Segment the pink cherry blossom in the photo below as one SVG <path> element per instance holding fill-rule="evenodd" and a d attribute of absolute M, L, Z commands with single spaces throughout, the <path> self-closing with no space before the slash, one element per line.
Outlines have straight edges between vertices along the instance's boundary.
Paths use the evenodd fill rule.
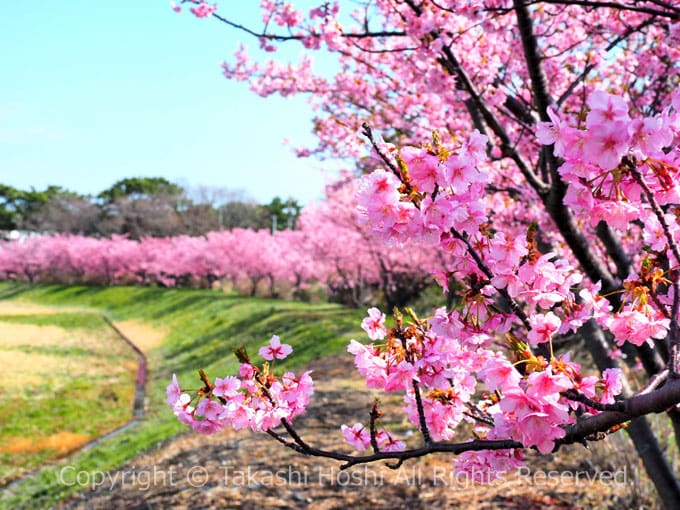
<path fill-rule="evenodd" d="M 297 155 L 339 158 L 361 177 L 345 172 L 328 189 L 324 201 L 304 209 L 296 232 L 270 234 L 243 229 L 167 239 L 88 239 L 81 236 L 47 235 L 31 241 L 0 243 L 0 277 L 13 280 L 174 286 L 190 279 L 205 287 L 222 282 L 253 296 L 267 287 L 272 297 L 292 285 L 297 296 L 312 287 L 326 290 L 329 298 L 365 310 L 373 298 L 395 312 L 395 328 L 385 328 L 386 316 L 373 307 L 361 323 L 373 344 L 350 343 L 347 349 L 368 388 L 403 394 L 404 427 L 415 431 L 412 448 L 419 449 L 428 439 L 466 443 L 460 424 L 469 421 L 478 440 L 511 440 L 550 454 L 575 421 L 599 424 L 600 412 L 583 403 L 574 390 L 596 402 L 613 403 L 625 385 L 622 371 L 606 369 L 599 377 L 550 343 L 558 336 L 594 334 L 634 355 L 638 346 L 661 360 L 667 355 L 677 300 L 680 181 L 680 91 L 673 87 L 679 58 L 677 13 L 664 2 L 600 2 L 598 6 L 542 4 L 538 7 L 508 2 L 373 2 L 367 11 L 346 12 L 339 1 L 312 7 L 308 15 L 287 1 L 261 0 L 257 27 L 244 27 L 236 10 L 212 18 L 251 36 L 270 57 L 240 49 L 221 67 L 226 78 L 243 82 L 261 97 L 306 95 L 315 111 L 316 145 L 295 148 Z M 268 432 L 286 420 L 288 439 L 295 440 L 289 422 L 304 412 L 314 391 L 311 374 L 276 373 L 275 363 L 241 363 L 238 379 L 231 376 L 198 382 L 198 391 L 183 393 L 175 377 L 167 390 L 167 400 L 180 422 L 209 434 L 227 426 Z M 486 481 L 521 464 L 520 448 L 463 453 L 453 464 L 461 472 Z M 404 307 L 433 277 L 446 293 L 447 306 L 417 315 Z M 345 440 L 361 451 L 371 443 L 365 426 L 341 427 Z M 283 359 L 293 350 L 275 337 L 258 352 L 267 360 Z M 408 445 L 381 428 L 374 437 L 381 452 L 399 451 Z M 332 70 L 315 71 L 311 54 L 317 50 L 338 58 Z M 215 15 L 215 4 L 190 0 L 192 14 L 201 17 Z M 670 366 L 668 380 L 641 401 L 672 391 L 676 367 Z M 632 373 L 642 386 L 645 371 L 636 355 Z M 663 473 L 665 461 L 653 456 L 644 461 Z M 278 49 L 299 44 L 301 57 Z M 632 429 L 639 451 L 650 453 Z"/>
<path fill-rule="evenodd" d="M 267 360 L 281 359 L 285 359 L 293 350 L 291 346 L 287 344 L 281 344 L 280 339 L 277 335 L 273 335 L 268 345 L 259 349 L 258 354 Z"/>
<path fill-rule="evenodd" d="M 413 147 L 406 147 L 400 151 L 400 155 L 407 166 L 411 178 L 419 190 L 426 192 L 432 192 L 439 178 L 440 162 L 438 157 L 422 149 L 417 149 Z"/>
<path fill-rule="evenodd" d="M 381 340 L 386 336 L 387 332 L 385 321 L 386 316 L 377 308 L 373 307 L 368 310 L 368 317 L 362 320 L 361 326 L 364 331 L 366 331 L 371 340 Z"/>
<path fill-rule="evenodd" d="M 625 102 L 621 97 L 611 94 L 601 90 L 593 90 L 588 97 L 587 103 L 591 110 L 588 114 L 586 121 L 587 127 L 590 129 L 602 127 L 614 122 L 620 121 L 624 122 L 629 120 L 628 111 L 628 107 Z"/>
<path fill-rule="evenodd" d="M 590 128 L 592 132 L 585 140 L 583 147 L 584 155 L 588 160 L 594 162 L 604 170 L 609 170 L 615 168 L 619 163 L 622 157 L 627 151 L 630 144 L 630 136 L 625 122 L 612 122 L 614 121 L 599 125 L 593 124 Z"/>
<path fill-rule="evenodd" d="M 248 363 L 242 363 L 239 368 L 238 376 L 243 379 L 252 379 L 253 376 L 255 372 L 254 366 Z"/>
<path fill-rule="evenodd" d="M 501 358 L 495 357 L 488 360 L 479 372 L 479 377 L 485 384 L 490 391 L 494 391 L 499 390 L 504 391 L 518 387 L 521 378 L 518 371 L 512 365 L 510 362 Z"/>
<path fill-rule="evenodd" d="M 539 142 L 544 145 L 551 145 L 564 140 L 560 131 L 562 127 L 562 122 L 557 111 L 553 105 L 547 108 L 547 113 L 552 122 L 539 122 L 536 132 L 536 136 Z M 556 155 L 561 155 L 563 152 L 563 147 L 556 147 Z"/>
<path fill-rule="evenodd" d="M 616 368 L 617 369 L 605 369 L 602 374 L 602 395 L 600 399 L 601 403 L 609 404 L 614 402 L 614 397 L 622 392 L 622 380 L 623 374 L 620 369 Z"/>
<path fill-rule="evenodd" d="M 346 442 L 353 446 L 358 451 L 364 451 L 370 444 L 370 432 L 360 423 L 355 423 L 351 428 L 343 424 L 341 428 L 343 436 Z"/>
<path fill-rule="evenodd" d="M 181 392 L 181 390 L 178 383 L 177 378 L 175 374 L 173 374 L 172 381 L 167 387 L 166 393 L 167 397 L 166 403 L 170 405 L 174 405 L 179 399 Z"/>
<path fill-rule="evenodd" d="M 561 326 L 561 320 L 552 312 L 548 312 L 545 314 L 538 314 L 531 317 L 530 321 L 532 328 L 527 335 L 527 337 L 531 345 L 536 345 L 540 343 L 544 343 L 550 341 Z"/>
<path fill-rule="evenodd" d="M 220 397 L 232 397 L 236 395 L 241 385 L 240 380 L 233 376 L 229 376 L 222 379 L 217 377 L 215 380 L 214 387 L 212 391 L 213 395 Z"/>
<path fill-rule="evenodd" d="M 372 344 L 365 346 L 352 339 L 346 350 L 355 356 L 354 363 L 360 374 L 366 378 L 366 383 L 368 388 L 384 388 L 387 380 L 387 363 L 376 349 L 373 348 Z"/>
<path fill-rule="evenodd" d="M 376 434 L 376 439 L 378 446 L 381 451 L 390 452 L 401 451 L 406 448 L 404 441 L 396 439 L 396 438 L 384 429 L 379 429 Z"/>
<path fill-rule="evenodd" d="M 199 18 L 203 18 L 211 16 L 217 9 L 217 3 L 212 4 L 212 5 L 206 2 L 200 2 L 194 7 L 190 8 L 190 12 L 192 12 L 195 16 Z"/>
<path fill-rule="evenodd" d="M 521 450 L 511 450 L 471 451 L 464 452 L 454 458 L 454 469 L 457 479 L 470 480 L 475 482 L 488 484 L 498 479 L 502 479 L 504 474 L 515 470 L 523 466 Z"/>

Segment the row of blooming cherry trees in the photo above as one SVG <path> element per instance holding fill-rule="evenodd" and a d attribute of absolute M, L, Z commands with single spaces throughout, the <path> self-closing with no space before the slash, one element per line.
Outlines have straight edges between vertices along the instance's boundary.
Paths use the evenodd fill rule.
<path fill-rule="evenodd" d="M 309 373 L 276 375 L 268 362 L 261 364 L 240 350 L 241 369 L 225 390 L 202 372 L 202 388 L 189 394 L 174 379 L 167 397 L 179 419 L 203 432 L 248 426 L 303 454 L 338 459 L 348 466 L 390 458 L 397 465 L 411 458 L 442 451 L 455 454 L 454 469 L 488 481 L 520 465 L 525 448 L 547 453 L 565 444 L 597 440 L 625 424 L 664 505 L 674 509 L 680 500 L 680 487 L 644 415 L 664 412 L 680 443 L 680 282 L 678 236 L 680 196 L 680 7 L 674 1 L 524 0 L 370 0 L 347 12 L 344 2 L 324 2 L 305 13 L 284 0 L 260 0 L 262 26 L 244 26 L 237 13 L 218 11 L 216 4 L 185 0 L 196 17 L 212 18 L 255 38 L 261 50 L 274 56 L 281 42 L 298 42 L 306 51 L 297 63 L 253 57 L 243 45 L 223 68 L 226 78 L 246 81 L 257 94 L 307 94 L 318 113 L 313 125 L 320 144 L 299 153 L 362 158 L 368 143 L 373 159 L 364 161 L 355 199 L 374 238 L 384 242 L 380 253 L 407 254 L 418 246 L 446 254 L 444 272 L 434 271 L 443 286 L 455 281 L 463 298 L 460 306 L 439 309 L 429 318 L 394 311 L 395 328 L 386 329 L 381 311 L 372 309 L 363 325 L 374 344 L 353 343 L 348 347 L 369 387 L 403 393 L 405 413 L 418 433 L 405 442 L 379 427 L 377 403 L 365 422 L 341 427 L 345 439 L 363 454 L 324 450 L 308 443 L 292 426 L 292 419 L 303 412 L 313 388 Z M 589 373 L 554 345 L 568 336 L 587 348 L 599 373 Z M 311 54 L 322 50 L 336 57 L 338 72 L 333 76 L 314 74 Z M 633 386 L 613 353 L 619 347 L 640 364 L 635 378 L 647 382 Z M 263 357 L 270 360 L 289 354 L 276 337 Z M 474 439 L 459 437 L 458 424 L 474 423 Z"/>
<path fill-rule="evenodd" d="M 276 297 L 285 289 L 298 297 L 313 285 L 324 289 L 332 300 L 355 306 L 382 300 L 390 307 L 403 304 L 414 298 L 431 282 L 425 270 L 442 258 L 434 251 L 422 249 L 413 251 L 406 257 L 381 252 L 378 242 L 367 242 L 368 229 L 358 223 L 357 214 L 348 204 L 353 191 L 350 183 L 340 183 L 329 188 L 327 201 L 308 208 L 301 217 L 299 230 L 278 231 L 272 235 L 266 230 L 237 229 L 209 233 L 200 237 L 181 236 L 165 238 L 145 238 L 139 241 L 120 236 L 104 238 L 57 234 L 40 236 L 0 243 L 0 279 L 14 279 L 32 282 L 46 282 L 117 285 L 122 284 L 178 286 L 211 286 L 216 282 L 227 282 L 245 294 Z"/>

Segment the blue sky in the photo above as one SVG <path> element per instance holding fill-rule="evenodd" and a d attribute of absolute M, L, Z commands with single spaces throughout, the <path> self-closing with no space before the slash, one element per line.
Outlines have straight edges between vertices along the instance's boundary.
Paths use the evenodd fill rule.
<path fill-rule="evenodd" d="M 24 189 L 32 186 L 41 189 L 52 183 L 82 193 L 97 193 L 121 178 L 135 176 L 162 176 L 186 186 L 210 186 L 240 190 L 262 203 L 276 196 L 292 196 L 304 203 L 321 195 L 325 179 L 322 170 L 333 165 L 313 159 L 297 159 L 283 142 L 287 137 L 295 146 L 314 145 L 310 120 L 313 114 L 303 98 L 260 98 L 249 91 L 246 84 L 228 81 L 220 73 L 220 63 L 230 57 L 240 41 L 255 50 L 258 43 L 212 19 L 197 19 L 186 10 L 176 15 L 165 0 L 76 1 L 42 0 L 38 2 L 0 2 L 0 45 L 2 49 L 0 89 L 0 182 Z M 249 23 L 257 22 L 257 1 L 223 3 L 250 7 L 226 7 L 219 11 Z"/>

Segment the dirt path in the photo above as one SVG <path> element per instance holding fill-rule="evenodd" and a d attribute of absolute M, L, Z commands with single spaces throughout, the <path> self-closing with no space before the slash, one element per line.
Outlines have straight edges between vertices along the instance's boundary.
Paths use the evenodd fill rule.
<path fill-rule="evenodd" d="M 203 436 L 188 432 L 135 459 L 119 470 L 102 476 L 101 485 L 93 490 L 89 488 L 63 504 L 62 508 L 102 509 L 219 508 L 295 508 L 334 509 L 359 508 L 384 509 L 427 509 L 464 507 L 471 509 L 504 508 L 529 509 L 601 508 L 616 487 L 606 484 L 564 479 L 539 483 L 526 473 L 522 476 L 509 476 L 501 482 L 486 486 L 467 484 L 462 480 L 456 481 L 451 474 L 451 458 L 443 455 L 408 462 L 397 471 L 378 464 L 341 471 L 335 462 L 304 457 L 279 445 L 269 438 L 246 431 L 226 431 L 214 436 Z M 373 397 L 355 375 L 350 358 L 343 356 L 314 362 L 312 367 L 318 380 L 312 406 L 307 415 L 295 422 L 304 438 L 316 446 L 344 449 L 338 424 L 365 421 Z M 388 415 L 399 416 L 399 397 L 384 400 L 384 408 Z M 555 455 L 550 464 L 554 467 L 565 460 Z"/>

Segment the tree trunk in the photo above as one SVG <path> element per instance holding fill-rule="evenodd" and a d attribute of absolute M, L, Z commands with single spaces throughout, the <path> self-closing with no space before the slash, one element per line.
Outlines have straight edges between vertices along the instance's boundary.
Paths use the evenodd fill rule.
<path fill-rule="evenodd" d="M 633 420 L 626 430 L 634 444 L 636 450 L 643 462 L 647 474 L 653 483 L 665 507 L 669 509 L 679 508 L 680 502 L 680 486 L 672 470 L 663 453 L 656 437 L 646 417 L 640 417 Z M 596 322 L 591 319 L 581 329 L 587 345 L 599 370 L 602 371 L 608 368 L 618 368 L 618 363 L 608 355 L 608 346 L 602 330 Z M 623 396 L 627 398 L 632 395 L 632 391 L 625 377 L 623 381 Z"/>

